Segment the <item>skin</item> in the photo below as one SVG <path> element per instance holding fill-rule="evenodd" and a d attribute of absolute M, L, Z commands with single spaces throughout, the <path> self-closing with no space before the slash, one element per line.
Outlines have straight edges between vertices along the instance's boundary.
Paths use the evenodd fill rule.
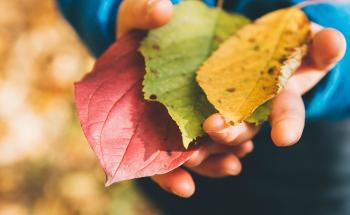
<path fill-rule="evenodd" d="M 270 118 L 272 140 L 276 146 L 285 147 L 293 145 L 297 143 L 301 137 L 305 123 L 305 110 L 302 96 L 316 85 L 338 61 L 342 59 L 345 53 L 346 47 L 346 41 L 343 35 L 337 30 L 328 28 L 324 28 L 316 24 L 312 24 L 312 29 L 313 39 L 309 46 L 309 52 L 302 65 L 289 81 L 283 91 L 274 99 L 272 107 L 272 114 Z M 153 176 L 152 180 L 165 190 L 181 197 L 188 198 L 195 192 L 195 184 L 191 175 L 188 170 L 204 176 L 215 178 L 238 175 L 242 169 L 240 158 L 242 158 L 253 150 L 254 146 L 251 140 L 259 130 L 259 128 L 246 123 L 235 126 L 227 125 L 219 114 L 213 114 L 204 122 L 203 127 L 206 132 L 211 138 L 206 141 L 198 152 L 193 155 L 189 161 L 184 165 L 187 168 L 178 168 L 167 174 Z M 169 0 L 124 0 L 119 11 L 117 27 L 117 36 L 119 37 L 128 32 L 134 29 L 140 29 L 147 30 L 159 27 L 167 23 L 171 18 L 173 10 L 173 6 Z"/>

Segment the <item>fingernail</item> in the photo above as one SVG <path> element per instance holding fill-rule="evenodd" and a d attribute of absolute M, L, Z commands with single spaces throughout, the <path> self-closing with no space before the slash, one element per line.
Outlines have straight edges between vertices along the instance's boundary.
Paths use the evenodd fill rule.
<path fill-rule="evenodd" d="M 336 55 L 332 58 L 330 59 L 326 59 L 326 65 L 333 65 L 330 67 L 333 67 L 337 62 L 341 56 L 341 55 L 344 51 L 343 40 L 343 34 L 337 30 L 335 30 L 336 34 L 337 34 L 336 41 L 337 51 Z"/>
<path fill-rule="evenodd" d="M 215 128 L 209 129 L 205 129 L 206 131 L 206 133 L 211 134 L 221 134 L 226 133 L 228 128 L 230 127 L 225 125 L 226 126 L 222 128 L 218 128 L 218 126 L 215 130 Z"/>
<path fill-rule="evenodd" d="M 281 131 L 285 131 L 281 137 L 279 138 L 281 142 L 277 145 L 280 147 L 287 147 L 291 146 L 295 144 L 300 140 L 302 132 L 295 129 L 296 128 L 303 129 L 298 127 L 300 127 L 298 122 L 294 121 L 281 121 L 275 126 L 278 127 L 279 127 Z M 294 130 L 289 129 L 291 128 L 294 128 Z"/>
<path fill-rule="evenodd" d="M 181 197 L 186 198 L 190 197 L 192 194 L 192 190 L 191 192 L 192 188 L 191 185 L 188 183 L 182 183 L 181 185 L 177 185 L 182 188 L 180 189 L 184 192 L 179 192 L 175 189 L 172 188 L 171 187 L 170 192 L 176 195 Z"/>
<path fill-rule="evenodd" d="M 151 14 L 155 9 L 160 9 L 165 8 L 169 6 L 169 2 L 166 0 L 150 0 L 146 3 L 148 4 L 147 11 L 147 15 Z"/>
<path fill-rule="evenodd" d="M 342 45 L 342 41 L 343 35 L 340 31 L 336 30 L 335 30 L 338 36 L 337 37 L 337 42 L 339 50 L 341 50 L 343 48 Z"/>
<path fill-rule="evenodd" d="M 231 162 L 227 167 L 226 172 L 228 173 L 226 174 L 233 175 L 238 175 L 240 173 L 240 169 L 239 165 L 235 162 Z"/>
<path fill-rule="evenodd" d="M 228 132 L 228 128 L 226 128 L 216 131 L 212 130 L 214 131 L 208 131 L 209 134 L 220 134 L 218 135 L 226 134 Z"/>
<path fill-rule="evenodd" d="M 205 130 L 209 133 L 211 132 L 215 132 L 219 130 L 221 130 L 227 127 L 229 127 L 228 126 L 225 121 L 223 117 L 222 116 L 218 114 L 213 114 L 215 115 L 210 116 L 205 122 L 203 126 L 204 130 Z"/>
<path fill-rule="evenodd" d="M 340 31 L 336 30 L 336 31 L 338 35 L 337 39 L 337 43 L 339 51 L 339 55 L 343 54 L 344 55 L 346 48 L 346 43 L 344 46 L 344 36 Z M 341 56 L 337 56 L 338 58 Z"/>

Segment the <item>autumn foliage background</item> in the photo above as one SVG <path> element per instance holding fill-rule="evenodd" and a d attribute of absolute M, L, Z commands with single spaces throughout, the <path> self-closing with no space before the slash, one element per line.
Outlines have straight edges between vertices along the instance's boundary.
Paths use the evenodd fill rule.
<path fill-rule="evenodd" d="M 107 189 L 104 186 L 105 176 L 100 168 L 94 155 L 83 135 L 77 120 L 73 104 L 73 82 L 81 79 L 83 75 L 92 68 L 94 60 L 87 52 L 71 28 L 60 15 L 53 0 L 0 0 L 0 215 L 54 215 L 77 214 L 86 215 L 121 214 L 125 215 L 134 214 L 160 214 L 157 210 L 131 182 L 124 182 Z"/>

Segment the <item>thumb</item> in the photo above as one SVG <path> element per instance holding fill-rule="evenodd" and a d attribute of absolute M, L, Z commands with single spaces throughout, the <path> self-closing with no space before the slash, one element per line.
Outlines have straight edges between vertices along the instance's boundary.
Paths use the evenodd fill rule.
<path fill-rule="evenodd" d="M 172 15 L 173 8 L 172 3 L 168 0 L 124 0 L 121 5 L 119 10 L 117 24 L 117 37 L 119 38 L 124 34 L 132 30 L 137 29 L 146 30 L 154 28 L 159 27 L 169 22 Z"/>
<path fill-rule="evenodd" d="M 288 83 L 292 85 L 296 85 L 299 90 L 299 94 L 303 94 L 307 92 L 317 84 L 337 62 L 341 60 L 344 56 L 346 49 L 346 42 L 345 38 L 343 34 L 334 29 L 327 28 L 323 28 L 316 24 L 312 24 L 312 31 L 313 37 L 312 42 L 309 47 L 308 55 L 302 65 L 298 70 L 291 78 Z"/>
<path fill-rule="evenodd" d="M 334 65 L 336 63 L 344 57 L 346 49 L 346 40 L 343 34 L 335 29 L 327 28 L 323 28 L 314 23 L 312 28 L 314 32 L 312 33 L 314 34 L 311 45 L 310 45 L 308 54 L 312 62 L 312 66 L 318 69 L 327 71 L 331 69 Z"/>

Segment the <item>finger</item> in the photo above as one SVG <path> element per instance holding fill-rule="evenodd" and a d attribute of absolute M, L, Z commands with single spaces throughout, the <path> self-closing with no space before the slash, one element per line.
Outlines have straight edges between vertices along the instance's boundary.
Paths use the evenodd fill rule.
<path fill-rule="evenodd" d="M 188 161 L 184 164 L 186 167 L 191 168 L 198 166 L 202 163 L 209 157 L 213 155 L 221 154 L 226 153 L 232 153 L 239 157 L 243 157 L 252 152 L 253 148 L 253 143 L 252 141 L 248 141 L 240 145 L 234 146 L 229 146 L 221 144 L 216 143 L 212 141 L 209 141 L 202 145 L 200 149 L 195 152 Z"/>
<path fill-rule="evenodd" d="M 298 142 L 302 134 L 304 128 L 305 120 L 305 110 L 302 98 L 299 94 L 292 90 L 287 88 L 287 89 L 281 92 L 275 99 L 272 106 L 271 123 L 272 128 L 271 135 L 273 141 L 275 145 L 283 147 L 292 145 Z"/>
<path fill-rule="evenodd" d="M 154 28 L 159 27 L 169 22 L 172 15 L 173 8 L 172 4 L 170 0 L 124 0 L 121 5 L 118 13 L 117 28 L 117 34 L 118 38 L 124 34 L 134 29 L 139 29 L 146 30 Z"/>
<path fill-rule="evenodd" d="M 188 161 L 186 161 L 184 165 L 187 167 L 194 167 L 198 166 L 205 160 L 212 155 L 224 153 L 231 152 L 233 151 L 233 147 L 231 147 L 224 145 L 216 143 L 213 140 L 209 139 L 208 140 L 207 139 L 202 145 L 191 157 Z"/>
<path fill-rule="evenodd" d="M 218 178 L 229 176 L 238 175 L 241 171 L 242 167 L 240 162 L 238 158 L 234 155 L 229 153 L 226 154 L 214 155 L 209 158 L 199 166 L 197 167 L 191 168 L 192 171 L 200 175 L 209 177 Z"/>
<path fill-rule="evenodd" d="M 235 148 L 234 148 L 233 152 L 237 157 L 241 158 L 245 157 L 245 156 L 253 151 L 254 147 L 253 141 L 248 141 L 240 145 Z"/>
<path fill-rule="evenodd" d="M 342 59 L 345 53 L 346 47 L 346 41 L 344 35 L 336 29 L 328 28 L 320 29 L 315 35 L 312 40 L 312 42 L 309 47 L 309 52 L 308 54 L 312 61 L 313 66 L 320 70 L 328 70 L 337 62 Z M 315 31 L 317 31 L 317 27 L 314 27 Z"/>
<path fill-rule="evenodd" d="M 151 179 L 163 189 L 178 196 L 182 197 L 187 198 L 193 195 L 195 191 L 195 184 L 191 175 L 185 170 L 181 168 L 178 168 L 166 174 L 152 176 Z"/>
<path fill-rule="evenodd" d="M 246 123 L 242 123 L 238 125 L 234 126 L 230 126 L 226 124 L 223 118 L 218 114 L 214 114 L 211 116 L 204 122 L 203 127 L 204 131 L 216 142 L 223 144 L 232 145 L 236 145 L 249 140 L 253 138 L 259 130 L 259 128 L 253 125 Z"/>
<path fill-rule="evenodd" d="M 207 146 L 203 146 L 192 155 L 184 164 L 184 166 L 190 168 L 198 166 L 208 157 L 209 157 L 210 153 L 207 148 Z"/>
<path fill-rule="evenodd" d="M 294 83 L 297 87 L 299 93 L 303 94 L 307 92 L 317 84 L 338 61 L 342 59 L 345 53 L 346 47 L 346 41 L 343 35 L 338 31 L 334 29 L 323 29 L 314 23 L 313 28 L 314 36 L 311 44 L 309 47 L 309 51 L 308 55 L 305 59 L 302 66 L 293 76 L 289 81 Z"/>

